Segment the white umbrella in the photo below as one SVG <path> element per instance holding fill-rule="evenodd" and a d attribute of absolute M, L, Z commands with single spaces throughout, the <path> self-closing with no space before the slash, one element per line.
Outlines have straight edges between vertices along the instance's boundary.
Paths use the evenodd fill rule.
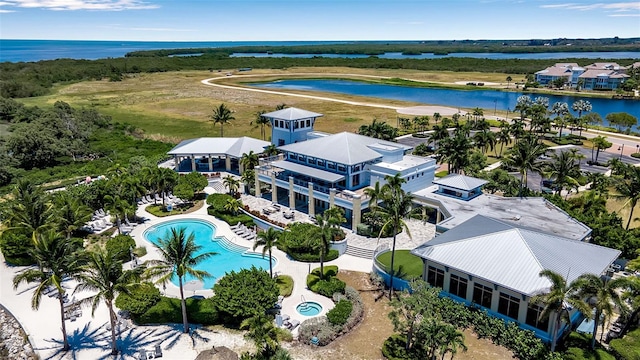
<path fill-rule="evenodd" d="M 188 291 L 193 291 L 195 294 L 195 291 L 200 290 L 204 288 L 204 284 L 203 281 L 199 280 L 190 280 L 183 285 L 183 288 Z"/>

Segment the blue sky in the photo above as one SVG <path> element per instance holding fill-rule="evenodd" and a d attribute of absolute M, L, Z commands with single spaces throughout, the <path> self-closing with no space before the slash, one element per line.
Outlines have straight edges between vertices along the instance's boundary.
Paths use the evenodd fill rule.
<path fill-rule="evenodd" d="M 0 0 L 0 38 L 7 39 L 184 41 L 258 41 L 295 40 L 371 40 L 506 39 L 559 38 L 640 37 L 640 1 L 590 0 L 350 0 L 335 1 L 313 0 L 280 1 L 158 0 Z"/>

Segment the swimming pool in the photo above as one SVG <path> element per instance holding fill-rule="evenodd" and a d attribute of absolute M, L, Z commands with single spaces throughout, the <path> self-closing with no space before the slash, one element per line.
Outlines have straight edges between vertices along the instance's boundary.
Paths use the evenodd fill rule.
<path fill-rule="evenodd" d="M 211 289 L 217 280 L 222 277 L 228 272 L 251 268 L 252 265 L 269 271 L 269 261 L 268 257 L 262 258 L 261 254 L 249 253 L 244 253 L 247 249 L 234 244 L 228 243 L 218 237 L 215 237 L 215 226 L 209 222 L 203 220 L 191 219 L 181 219 L 179 220 L 172 220 L 155 225 L 146 230 L 143 235 L 146 240 L 156 244 L 158 243 L 158 239 L 166 237 L 171 228 L 178 228 L 182 227 L 186 228 L 186 234 L 195 233 L 195 243 L 203 247 L 200 253 L 209 252 L 216 252 L 218 255 L 213 256 L 199 264 L 194 268 L 208 272 L 213 276 L 204 279 L 204 289 Z M 178 280 L 176 276 L 171 282 L 178 286 Z M 184 283 L 194 279 L 186 275 Z M 277 264 L 274 258 L 273 265 Z"/>

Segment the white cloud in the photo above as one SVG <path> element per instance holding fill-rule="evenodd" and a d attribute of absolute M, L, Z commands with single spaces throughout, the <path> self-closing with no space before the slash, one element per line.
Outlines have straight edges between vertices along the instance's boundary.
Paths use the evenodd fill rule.
<path fill-rule="evenodd" d="M 162 32 L 193 32 L 198 30 L 192 29 L 186 29 L 166 28 L 129 28 L 128 30 L 137 31 L 141 31 Z"/>
<path fill-rule="evenodd" d="M 149 3 L 141 0 L 8 0 L 0 2 L 0 6 L 6 6 L 22 8 L 37 8 L 60 11 L 79 10 L 110 11 L 135 10 L 144 9 L 151 9 L 158 8 L 158 5 Z"/>
<path fill-rule="evenodd" d="M 640 13 L 628 13 L 620 14 L 622 13 L 617 13 L 615 14 L 611 14 L 607 16 L 612 17 L 640 17 Z"/>
<path fill-rule="evenodd" d="M 11 13 L 16 11 L 10 10 L 0 9 L 0 13 Z"/>
<path fill-rule="evenodd" d="M 615 11 L 613 12 L 640 10 L 640 2 L 619 2 L 615 3 L 595 3 L 586 5 L 582 4 L 571 3 L 555 4 L 548 4 L 539 6 L 542 8 L 565 9 L 570 10 L 586 11 L 599 9 L 607 11 Z"/>

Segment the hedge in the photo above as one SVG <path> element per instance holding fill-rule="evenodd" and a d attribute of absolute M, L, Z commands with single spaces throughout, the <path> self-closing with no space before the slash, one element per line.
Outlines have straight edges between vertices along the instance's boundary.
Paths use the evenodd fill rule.
<path fill-rule="evenodd" d="M 327 316 L 330 323 L 334 325 L 341 325 L 345 324 L 348 318 L 351 314 L 353 308 L 353 304 L 349 300 L 343 299 L 336 304 L 334 308 L 328 311 Z"/>
<path fill-rule="evenodd" d="M 161 297 L 161 300 L 150 308 L 143 314 L 134 319 L 140 324 L 178 323 L 182 323 L 181 304 L 181 300 L 176 298 Z M 212 300 L 206 299 L 186 298 L 187 315 L 188 321 L 191 323 L 206 325 L 214 325 L 218 323 L 218 314 Z"/>
<path fill-rule="evenodd" d="M 324 267 L 324 276 L 322 280 L 320 278 L 320 269 L 318 268 L 314 269 L 307 277 L 307 287 L 312 291 L 327 297 L 332 297 L 334 293 L 344 293 L 346 285 L 347 284 L 335 277 L 338 272 L 338 267 L 334 265 Z"/>
<path fill-rule="evenodd" d="M 226 222 L 231 225 L 235 225 L 239 222 L 247 226 L 253 227 L 254 223 L 253 218 L 241 212 L 235 215 L 225 210 L 224 207 L 229 199 L 234 199 L 233 197 L 227 194 L 210 194 L 207 198 L 206 203 L 211 206 L 207 210 L 209 215 L 214 216 L 219 219 Z"/>
<path fill-rule="evenodd" d="M 126 262 L 131 260 L 131 252 L 136 246 L 135 240 L 131 236 L 127 235 L 118 235 L 106 241 L 106 247 L 105 245 L 107 251 L 112 254 L 117 254 L 117 259 L 121 261 Z"/>
<path fill-rule="evenodd" d="M 294 283 L 294 281 L 292 277 L 287 275 L 280 275 L 276 277 L 276 285 L 278 286 L 280 293 L 281 296 L 283 296 L 287 297 L 291 295 L 293 289 Z"/>
<path fill-rule="evenodd" d="M 623 338 L 615 339 L 610 342 L 610 347 L 614 353 L 618 354 L 621 358 L 626 359 L 640 359 L 640 327 L 626 334 Z"/>

